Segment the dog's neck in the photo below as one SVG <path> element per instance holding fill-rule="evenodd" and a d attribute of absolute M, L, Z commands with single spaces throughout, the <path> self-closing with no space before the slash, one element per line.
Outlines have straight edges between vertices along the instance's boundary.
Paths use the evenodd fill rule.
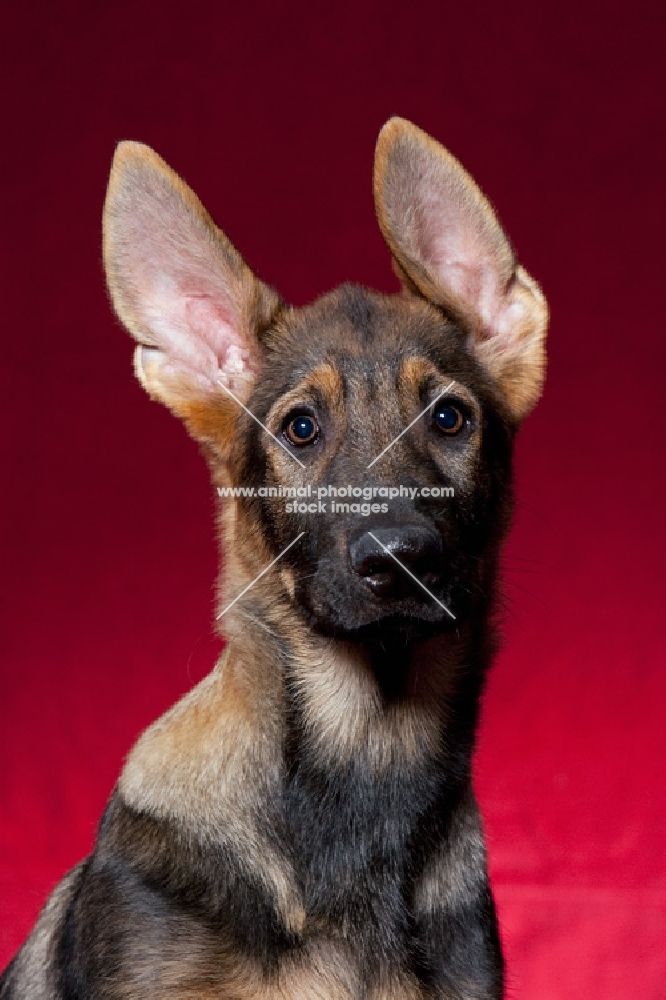
<path fill-rule="evenodd" d="M 369 782 L 390 772 L 398 779 L 426 767 L 459 784 L 467 782 L 480 692 L 492 645 L 488 611 L 482 608 L 453 631 L 391 649 L 320 636 L 309 627 L 291 603 L 278 593 L 270 604 L 235 606 L 223 620 L 228 643 L 218 665 L 208 677 L 144 733 L 130 755 L 119 784 L 124 798 L 137 808 L 209 831 L 212 837 L 225 825 L 247 791 L 235 788 L 240 773 L 260 800 L 299 767 L 340 776 L 350 769 L 361 769 Z"/>
<path fill-rule="evenodd" d="M 369 851 L 378 830 L 388 823 L 401 832 L 394 859 L 408 856 L 413 837 L 447 812 L 447 801 L 464 794 L 469 782 L 470 759 L 482 676 L 488 657 L 487 616 L 398 652 L 390 659 L 389 668 L 400 674 L 400 690 L 389 695 L 376 676 L 382 665 L 378 650 L 317 635 L 276 601 L 262 616 L 235 608 L 225 621 L 230 642 L 213 672 L 144 733 L 130 754 L 119 783 L 120 800 L 135 811 L 172 823 L 197 839 L 223 844 L 244 859 L 243 864 L 265 881 L 268 868 L 276 876 L 269 889 L 287 925 L 297 922 L 302 911 L 299 878 L 275 842 L 276 830 L 307 867 L 317 864 L 313 846 L 324 838 L 334 810 L 338 838 L 343 848 L 350 837 L 360 836 Z M 332 884 L 340 873 L 331 869 L 325 880 Z"/>
<path fill-rule="evenodd" d="M 445 752 L 457 758 L 456 769 L 467 769 L 483 679 L 493 651 L 489 610 L 484 607 L 455 629 L 418 641 L 401 639 L 394 634 L 377 632 L 369 643 L 320 635 L 309 627 L 293 607 L 277 601 L 272 606 L 248 612 L 247 607 L 229 618 L 229 657 L 242 656 L 245 670 L 253 671 L 252 664 L 273 664 L 272 695 L 280 695 L 271 705 L 287 713 L 291 734 L 286 750 L 288 757 L 311 758 L 335 768 L 364 760 L 375 769 L 401 759 L 406 762 L 427 758 L 432 762 Z"/>

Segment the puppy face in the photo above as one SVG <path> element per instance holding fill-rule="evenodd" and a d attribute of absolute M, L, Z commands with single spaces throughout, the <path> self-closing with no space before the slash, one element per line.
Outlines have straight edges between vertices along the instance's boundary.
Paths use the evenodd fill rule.
<path fill-rule="evenodd" d="M 225 500 L 228 555 L 238 590 L 279 557 L 267 580 L 313 628 L 325 634 L 361 639 L 374 634 L 418 637 L 458 626 L 486 597 L 511 506 L 510 453 L 513 432 L 538 398 L 543 378 L 547 308 L 538 286 L 517 263 L 492 208 L 467 173 L 445 149 L 408 122 L 392 118 L 378 138 L 374 182 L 377 217 L 403 286 L 402 295 L 386 296 L 353 286 L 342 286 L 303 309 L 290 309 L 275 292 L 256 278 L 186 185 L 148 147 L 124 142 L 116 153 L 105 210 L 104 251 L 109 290 L 119 317 L 139 343 L 135 357 L 136 374 L 149 393 L 173 409 L 204 448 L 217 483 L 244 488 L 246 494 Z"/>
<path fill-rule="evenodd" d="M 234 482 L 253 488 L 255 496 L 235 499 L 246 534 L 262 533 L 277 556 L 302 532 L 301 540 L 283 556 L 294 580 L 292 599 L 312 627 L 325 633 L 361 638 L 377 627 L 415 636 L 456 626 L 483 597 L 497 545 L 507 523 L 510 505 L 510 419 L 489 378 L 467 349 L 465 333 L 440 310 L 421 298 L 384 296 L 346 285 L 304 309 L 282 312 L 266 333 L 264 362 L 247 405 L 275 437 L 271 437 L 245 412 L 239 417 L 230 457 Z M 286 487 L 300 494 L 300 500 L 285 495 Z M 427 592 L 409 575 L 408 570 L 427 587 Z"/>

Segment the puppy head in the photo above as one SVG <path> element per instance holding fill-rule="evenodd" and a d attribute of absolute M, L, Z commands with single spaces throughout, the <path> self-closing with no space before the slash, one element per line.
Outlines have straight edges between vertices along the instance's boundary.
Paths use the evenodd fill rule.
<path fill-rule="evenodd" d="M 227 498 L 226 525 L 236 592 L 302 535 L 247 599 L 263 611 L 278 595 L 319 631 L 354 637 L 377 625 L 422 632 L 445 629 L 468 614 L 487 583 L 511 505 L 510 458 L 512 434 L 538 398 L 543 380 L 547 308 L 536 283 L 518 266 L 492 208 L 467 173 L 448 152 L 410 123 L 394 118 L 382 129 L 377 146 L 374 186 L 378 219 L 403 284 L 403 295 L 387 296 L 346 285 L 302 309 L 291 309 L 251 271 L 184 182 L 151 149 L 136 143 L 121 143 L 114 159 L 104 215 L 104 259 L 110 293 L 118 316 L 138 343 L 134 370 L 147 391 L 179 416 L 207 453 L 217 483 L 254 490 L 254 494 Z M 408 491 L 394 498 L 386 492 L 401 486 Z"/>

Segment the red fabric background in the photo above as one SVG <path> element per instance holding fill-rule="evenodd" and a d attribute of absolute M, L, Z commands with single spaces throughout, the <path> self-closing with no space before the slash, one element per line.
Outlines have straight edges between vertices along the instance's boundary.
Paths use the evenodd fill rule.
<path fill-rule="evenodd" d="M 2 34 L 2 322 L 3 548 L 0 706 L 0 965 L 21 943 L 52 885 L 92 846 L 95 824 L 136 734 L 210 668 L 218 645 L 210 636 L 215 555 L 211 493 L 202 460 L 178 423 L 144 396 L 130 373 L 131 346 L 107 306 L 100 265 L 100 212 L 114 143 L 130 136 L 150 143 L 185 176 L 260 275 L 298 304 L 347 278 L 393 290 L 387 254 L 373 217 L 370 181 L 374 140 L 383 121 L 395 112 L 412 119 L 453 149 L 493 199 L 524 262 L 544 286 L 553 310 L 548 391 L 522 433 L 517 456 L 520 507 L 505 563 L 508 594 L 504 649 L 489 683 L 476 767 L 509 970 L 510 998 L 666 998 L 666 675 L 663 650 L 664 344 L 664 5 L 637 0 L 630 5 L 572 0 L 542 4 L 340 2 L 326 7 L 307 3 L 70 3 L 5 5 Z"/>

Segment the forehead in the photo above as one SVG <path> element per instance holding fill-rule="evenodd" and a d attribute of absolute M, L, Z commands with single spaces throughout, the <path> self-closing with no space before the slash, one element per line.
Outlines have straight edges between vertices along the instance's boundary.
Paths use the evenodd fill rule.
<path fill-rule="evenodd" d="M 467 349 L 463 332 L 432 305 L 416 297 L 384 295 L 358 286 L 344 285 L 303 308 L 285 311 L 267 337 L 268 360 L 261 379 L 264 389 L 274 396 L 295 387 L 312 372 L 325 364 L 335 366 L 349 391 L 362 386 L 384 388 L 403 373 L 407 361 L 421 358 L 430 362 L 429 368 L 463 380 L 471 389 L 482 388 L 483 377 Z"/>

